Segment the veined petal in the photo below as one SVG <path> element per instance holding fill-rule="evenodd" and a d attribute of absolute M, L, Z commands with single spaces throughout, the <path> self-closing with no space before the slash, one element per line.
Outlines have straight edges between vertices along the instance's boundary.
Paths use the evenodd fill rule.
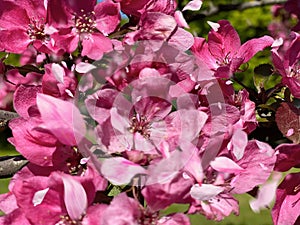
<path fill-rule="evenodd" d="M 200 10 L 201 7 L 203 2 L 201 1 L 203 0 L 193 0 L 191 1 L 184 7 L 182 11 L 189 10 L 196 11 Z"/>
<path fill-rule="evenodd" d="M 48 95 L 38 94 L 37 97 L 37 105 L 39 110 L 46 129 L 50 130 L 57 138 L 61 143 L 72 146 L 77 145 L 78 141 L 82 139 L 85 134 L 86 129 L 84 121 L 78 109 L 74 105 L 73 103 L 61 100 Z"/>
<path fill-rule="evenodd" d="M 236 158 L 238 160 L 239 160 L 243 157 L 244 153 L 246 147 L 248 142 L 248 138 L 247 133 L 239 129 L 240 130 L 236 130 L 233 135 L 231 140 L 232 148 L 232 152 Z"/>
<path fill-rule="evenodd" d="M 47 188 L 36 192 L 34 195 L 33 199 L 32 200 L 33 205 L 36 206 L 42 203 L 43 200 L 49 189 L 50 188 Z"/>
<path fill-rule="evenodd" d="M 216 157 L 218 158 L 214 158 L 216 159 L 209 164 L 213 167 L 212 168 L 220 172 L 233 173 L 238 173 L 243 171 L 245 170 L 233 161 L 230 159 L 226 157 Z"/>
<path fill-rule="evenodd" d="M 141 166 L 121 157 L 115 157 L 117 158 L 112 158 L 106 159 L 103 163 L 101 168 L 101 172 L 104 176 L 107 179 L 112 183 L 116 185 L 122 185 L 130 183 L 131 180 L 135 175 L 140 174 L 145 174 L 146 170 L 142 167 Z"/>
<path fill-rule="evenodd" d="M 225 188 L 217 186 L 210 184 L 203 184 L 200 186 L 199 184 L 195 184 L 191 189 L 190 193 L 192 197 L 198 200 L 203 201 L 208 200 L 212 198 L 221 193 L 224 189 Z"/>
<path fill-rule="evenodd" d="M 239 58 L 243 58 L 243 63 L 245 63 L 249 61 L 258 51 L 262 51 L 264 48 L 269 47 L 273 44 L 274 40 L 274 39 L 269 36 L 262 36 L 264 37 L 252 39 L 244 43 L 240 48 L 238 52 L 236 57 Z"/>
<path fill-rule="evenodd" d="M 84 188 L 83 187 L 79 182 L 68 175 L 63 175 L 62 178 L 63 183 L 64 187 L 64 200 L 68 214 L 72 220 L 78 220 L 85 211 L 87 207 L 88 203 L 87 202 L 87 195 Z"/>

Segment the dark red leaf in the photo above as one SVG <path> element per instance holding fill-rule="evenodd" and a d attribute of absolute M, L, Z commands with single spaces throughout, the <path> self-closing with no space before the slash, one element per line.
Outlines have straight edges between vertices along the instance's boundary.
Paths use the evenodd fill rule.
<path fill-rule="evenodd" d="M 280 107 L 278 109 L 276 113 L 276 122 L 279 129 L 285 137 L 286 137 L 295 143 L 298 144 L 300 143 L 300 109 L 298 109 L 292 105 L 287 103 L 282 103 Z"/>

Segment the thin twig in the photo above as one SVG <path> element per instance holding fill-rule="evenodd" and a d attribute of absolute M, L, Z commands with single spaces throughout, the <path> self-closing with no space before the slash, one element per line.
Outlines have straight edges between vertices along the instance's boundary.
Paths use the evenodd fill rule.
<path fill-rule="evenodd" d="M 7 120 L 14 119 L 12 118 L 17 118 L 19 115 L 17 113 L 3 110 L 0 110 L 0 119 Z"/>
<path fill-rule="evenodd" d="M 6 156 L 0 157 L 0 178 L 7 178 L 11 177 L 16 173 L 24 166 L 28 163 L 28 159 L 27 161 L 23 156 L 19 155 L 15 156 Z"/>

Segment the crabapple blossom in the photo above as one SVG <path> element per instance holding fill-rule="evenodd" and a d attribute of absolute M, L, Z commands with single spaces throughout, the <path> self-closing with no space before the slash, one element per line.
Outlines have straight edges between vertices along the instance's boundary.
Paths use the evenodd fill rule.
<path fill-rule="evenodd" d="M 300 40 L 299 34 L 294 33 L 294 38 L 290 45 L 288 50 L 287 50 L 282 59 L 279 55 L 276 48 L 273 48 L 272 52 L 272 56 L 274 64 L 275 67 L 282 76 L 282 83 L 290 88 L 291 93 L 296 97 L 298 98 L 300 97 L 299 88 L 299 68 Z"/>
<path fill-rule="evenodd" d="M 204 38 L 195 38 L 195 42 L 192 48 L 192 50 L 195 54 L 197 56 L 208 64 L 210 69 L 214 71 L 216 77 L 226 78 L 230 77 L 233 73 L 238 71 L 240 66 L 244 63 L 248 62 L 257 52 L 262 50 L 267 47 L 271 46 L 274 40 L 270 36 L 266 36 L 259 38 L 252 39 L 248 41 L 241 45 L 239 35 L 228 21 L 222 20 L 217 23 L 212 23 L 212 29 L 209 33 L 207 43 Z"/>
<path fill-rule="evenodd" d="M 46 17 L 47 12 L 45 7 L 42 1 L 30 1 L 26 0 L 17 2 L 7 0 L 9 1 L 1 1 L 0 12 L 1 16 L 0 20 L 1 48 L 8 52 L 17 53 L 22 53 L 26 50 L 29 45 L 33 45 L 38 51 L 45 53 L 50 53 L 59 51 L 55 46 L 51 35 L 58 31 L 53 27 L 52 27 L 47 24 Z"/>
<path fill-rule="evenodd" d="M 299 223 L 299 172 L 289 173 L 288 170 L 300 167 L 299 152 L 299 60 L 300 40 L 298 31 L 299 21 L 292 33 L 285 23 L 288 18 L 299 16 L 296 1 L 290 0 L 281 7 L 277 6 L 273 14 L 288 13 L 286 18 L 269 27 L 272 37 L 267 35 L 251 39 L 242 44 L 238 33 L 228 20 L 207 23 L 212 27 L 206 40 L 205 35 L 197 37 L 190 19 L 199 15 L 188 12 L 201 10 L 202 0 L 185 1 L 185 5 L 173 0 L 106 0 L 99 2 L 95 0 L 78 1 L 68 0 L 24 0 L 20 1 L 0 0 L 0 51 L 5 53 L 0 60 L 0 130 L 10 129 L 12 135 L 8 140 L 26 163 L 22 168 L 9 174 L 5 170 L 10 167 L 4 157 L 0 157 L 0 177 L 12 176 L 8 188 L 8 193 L 0 194 L 0 209 L 4 214 L 0 219 L 0 224 L 95 225 L 129 224 L 140 225 L 191 225 L 189 214 L 201 214 L 211 220 L 221 221 L 231 214 L 239 215 L 239 202 L 235 196 L 248 193 L 253 196 L 249 206 L 256 212 L 270 206 L 275 196 L 275 202 L 271 212 L 274 225 L 293 225 Z M 271 53 L 274 67 L 269 64 L 260 64 L 252 70 L 242 69 L 258 52 L 264 50 Z M 186 210 L 182 212 L 165 213 L 176 204 L 185 205 Z M 288 173 L 280 184 L 280 172 Z M 244 84 L 244 80 L 254 81 L 254 85 Z M 14 111 L 11 118 L 4 109 Z M 263 84 L 258 86 L 255 79 L 261 79 Z M 18 160 L 10 160 L 13 165 Z"/>

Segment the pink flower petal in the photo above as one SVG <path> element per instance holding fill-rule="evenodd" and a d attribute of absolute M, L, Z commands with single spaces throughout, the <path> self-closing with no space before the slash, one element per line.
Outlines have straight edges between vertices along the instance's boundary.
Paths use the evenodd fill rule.
<path fill-rule="evenodd" d="M 121 18 L 120 13 L 120 7 L 118 3 L 114 3 L 114 2 L 110 0 L 106 0 L 99 3 L 97 4 L 94 9 L 96 18 L 96 23 L 97 29 L 103 33 L 105 35 L 107 35 L 114 31 L 119 23 Z"/>
<path fill-rule="evenodd" d="M 75 70 L 79 73 L 86 73 L 96 68 L 96 66 L 92 64 L 83 62 L 81 62 L 77 64 Z"/>
<path fill-rule="evenodd" d="M 190 193 L 193 198 L 202 201 L 208 200 L 210 199 L 221 193 L 224 189 L 225 188 L 217 186 L 210 184 L 203 184 L 200 186 L 199 184 L 195 184 L 191 189 Z"/>
<path fill-rule="evenodd" d="M 82 53 L 83 56 L 86 56 L 92 59 L 97 60 L 101 59 L 103 55 L 103 53 L 113 50 L 111 39 L 110 39 L 99 33 L 94 33 L 92 34 L 88 34 L 83 38 L 82 43 L 83 48 Z"/>
<path fill-rule="evenodd" d="M 239 129 L 234 132 L 234 133 L 231 140 L 232 148 L 232 152 L 236 158 L 238 160 L 239 160 L 243 157 L 244 153 L 246 147 L 248 142 L 248 138 L 247 133 Z"/>
<path fill-rule="evenodd" d="M 70 102 L 65 101 L 55 98 L 51 96 L 42 94 L 38 94 L 37 98 L 37 102 L 38 108 L 41 114 L 41 117 L 44 123 L 45 128 L 49 129 L 57 138 L 60 142 L 67 145 L 76 146 L 79 141 L 84 137 L 86 129 L 84 121 L 78 109 Z"/>
<path fill-rule="evenodd" d="M 68 214 L 72 220 L 76 220 L 80 219 L 82 215 L 85 211 L 87 208 L 88 203 L 87 196 L 85 190 L 81 184 L 76 180 L 72 178 L 72 176 L 67 175 L 63 175 L 62 178 L 63 183 L 64 187 L 64 200 Z"/>
<path fill-rule="evenodd" d="M 236 58 L 242 58 L 244 63 L 248 62 L 258 51 L 261 51 L 267 47 L 269 47 L 273 44 L 274 40 L 274 39 L 269 36 L 264 36 L 260 38 L 255 38 L 248 41 L 243 44 L 238 51 Z"/>
<path fill-rule="evenodd" d="M 59 64 L 53 63 L 51 69 L 52 67 L 52 72 L 54 75 L 57 81 L 61 83 L 64 83 L 64 79 L 65 73 L 64 69 Z"/>
<path fill-rule="evenodd" d="M 202 5 L 202 0 L 193 0 L 191 1 L 184 7 L 182 11 L 189 10 L 196 11 L 200 10 L 200 9 Z"/>
<path fill-rule="evenodd" d="M 276 173 L 274 174 L 273 175 L 272 180 L 262 185 L 260 188 L 256 199 L 254 199 L 249 202 L 252 210 L 257 213 L 262 209 L 269 207 L 272 202 L 275 198 L 276 190 L 279 182 L 281 178 L 281 174 L 280 173 Z"/>
<path fill-rule="evenodd" d="M 178 49 L 182 51 L 185 51 L 189 49 L 193 46 L 194 42 L 194 38 L 192 34 L 186 31 L 182 28 L 178 28 L 176 32 L 172 35 L 168 42 L 171 46 L 173 46 Z"/>
<path fill-rule="evenodd" d="M 226 157 L 217 157 L 218 158 L 214 158 L 216 159 L 209 164 L 213 167 L 212 168 L 220 172 L 229 173 L 239 173 L 245 170 L 233 161 L 230 159 Z"/>
<path fill-rule="evenodd" d="M 14 94 L 14 107 L 16 111 L 21 117 L 26 118 L 30 117 L 30 115 L 28 113 L 29 108 L 34 105 L 36 104 L 36 97 L 37 93 L 41 92 L 41 87 L 39 86 L 29 86 L 31 87 L 21 85 L 21 86 L 18 87 Z"/>
<path fill-rule="evenodd" d="M 45 196 L 49 190 L 49 188 L 47 188 L 36 192 L 35 193 L 32 200 L 33 205 L 36 206 L 42 203 L 42 202 L 45 197 Z"/>
<path fill-rule="evenodd" d="M 300 180 L 300 173 L 291 173 L 290 175 L 289 173 L 278 187 L 276 191 L 276 201 L 274 206 L 272 210 L 272 217 L 274 224 L 275 225 L 290 225 L 299 224 L 297 223 L 296 223 L 298 216 L 299 218 L 300 206 L 300 200 L 299 202 L 300 196 L 299 188 Z"/>
<path fill-rule="evenodd" d="M 268 178 L 273 170 L 276 158 L 274 151 L 268 144 L 254 140 L 250 140 L 247 144 L 243 158 L 236 163 L 240 166 L 245 169 L 245 170 L 235 176 L 231 181 L 231 186 L 235 188 L 231 192 L 240 194 L 252 190 L 256 186 L 265 182 Z"/>
<path fill-rule="evenodd" d="M 104 176 L 108 180 L 115 185 L 122 185 L 130 183 L 131 180 L 135 175 L 140 174 L 145 174 L 146 170 L 142 167 L 141 166 L 121 157 L 117 157 L 115 158 L 111 158 L 104 160 L 104 161 L 101 168 L 101 172 Z"/>
<path fill-rule="evenodd" d="M 180 27 L 189 28 L 190 28 L 183 15 L 181 11 L 177 10 L 174 15 L 176 21 Z"/>

